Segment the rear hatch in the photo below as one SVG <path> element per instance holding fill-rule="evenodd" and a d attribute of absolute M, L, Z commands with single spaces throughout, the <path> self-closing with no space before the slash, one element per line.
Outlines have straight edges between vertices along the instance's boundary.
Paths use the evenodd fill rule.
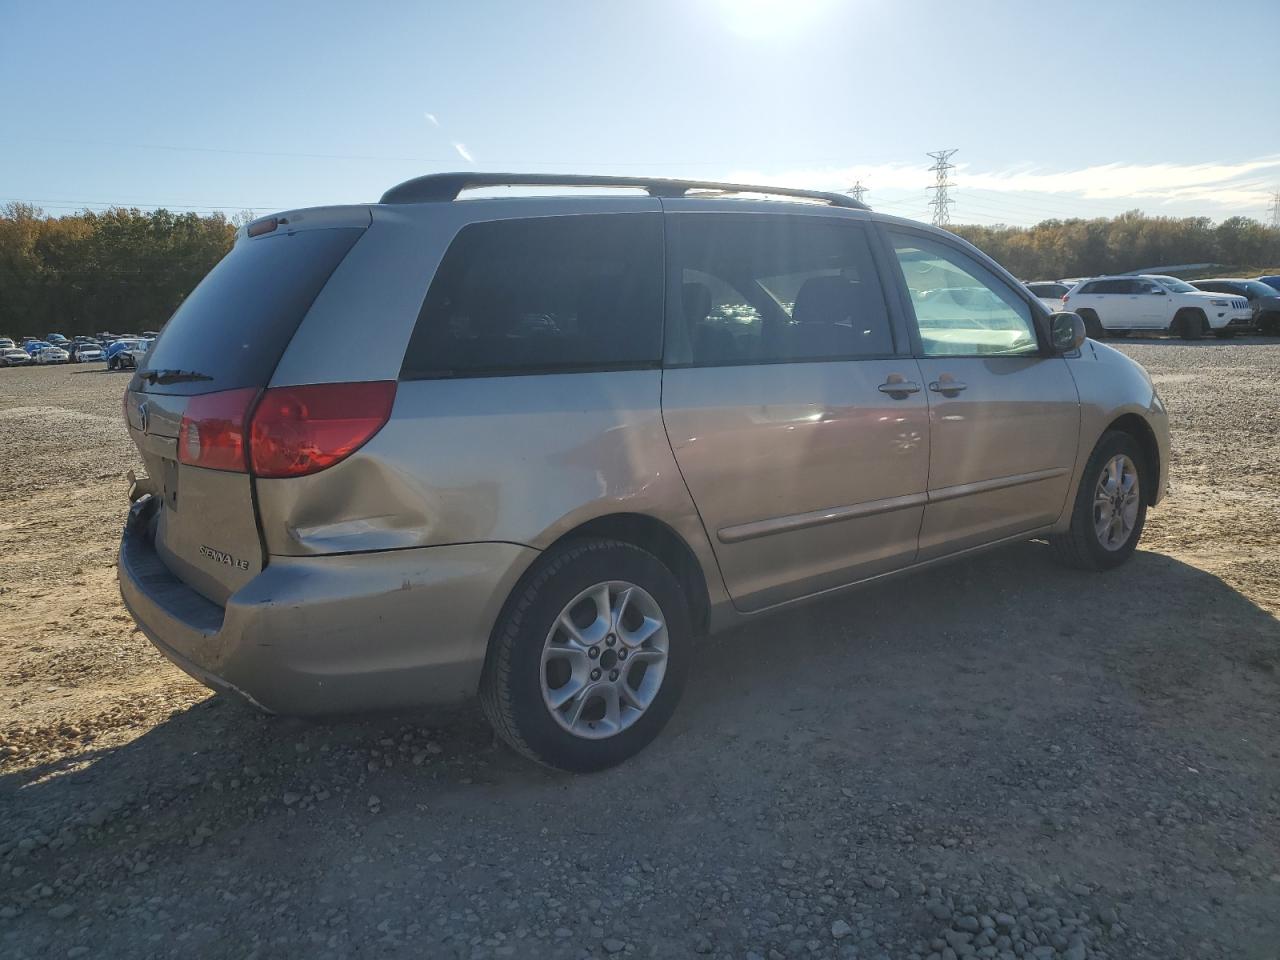
<path fill-rule="evenodd" d="M 268 385 L 279 360 L 317 295 L 369 224 L 369 211 L 364 207 L 302 212 L 254 223 L 174 313 L 129 384 L 124 403 L 128 426 L 161 501 L 155 547 L 169 570 L 208 599 L 220 604 L 264 567 L 264 553 L 258 527 L 251 475 L 227 458 L 226 439 L 235 441 L 235 408 L 248 412 L 256 396 Z M 184 414 L 200 410 L 204 436 L 189 423 L 183 431 Z M 228 411 L 225 421 L 217 420 L 220 410 Z"/>

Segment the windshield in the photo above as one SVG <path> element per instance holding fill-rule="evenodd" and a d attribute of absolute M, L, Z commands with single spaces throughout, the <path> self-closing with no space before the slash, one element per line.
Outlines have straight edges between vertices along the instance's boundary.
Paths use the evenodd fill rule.
<path fill-rule="evenodd" d="M 1240 283 L 1249 297 L 1276 297 L 1279 291 L 1265 283 L 1255 280 L 1247 280 Z"/>
<path fill-rule="evenodd" d="M 1171 291 L 1180 293 L 1195 292 L 1200 292 L 1190 284 L 1177 278 L 1167 277 L 1158 277 L 1158 282 Z"/>

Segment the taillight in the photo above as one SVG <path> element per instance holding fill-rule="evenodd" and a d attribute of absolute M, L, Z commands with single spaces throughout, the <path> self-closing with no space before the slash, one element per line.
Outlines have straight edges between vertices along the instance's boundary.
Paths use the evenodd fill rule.
<path fill-rule="evenodd" d="M 327 468 L 347 457 L 374 436 L 389 419 L 396 391 L 395 380 L 272 388 L 265 391 L 253 414 L 248 432 L 252 473 L 263 478 L 282 478 L 304 476 Z"/>
<path fill-rule="evenodd" d="M 189 399 L 180 425 L 178 443 L 178 458 L 181 463 L 222 471 L 245 472 L 247 468 L 245 437 L 248 414 L 259 391 L 254 388 L 239 389 L 194 396 Z"/>

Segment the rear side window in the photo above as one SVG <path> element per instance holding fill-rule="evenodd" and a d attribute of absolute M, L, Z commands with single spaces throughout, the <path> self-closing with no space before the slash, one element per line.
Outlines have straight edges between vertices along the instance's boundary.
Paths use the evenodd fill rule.
<path fill-rule="evenodd" d="M 173 393 L 194 393 L 266 385 L 300 322 L 332 273 L 363 232 L 363 227 L 303 230 L 238 242 L 193 291 L 173 315 L 148 354 L 145 369 L 190 371 L 208 378 L 155 388 Z"/>
<path fill-rule="evenodd" d="M 883 292 L 862 223 L 803 216 L 711 214 L 673 214 L 674 231 L 668 309 L 670 327 L 668 363 L 710 366 L 793 361 L 853 359 L 892 355 L 894 348 Z"/>
<path fill-rule="evenodd" d="M 577 215 L 474 223 L 463 228 L 452 242 L 430 286 L 403 363 L 402 378 L 413 379 L 652 367 L 660 363 L 662 330 L 662 214 Z"/>

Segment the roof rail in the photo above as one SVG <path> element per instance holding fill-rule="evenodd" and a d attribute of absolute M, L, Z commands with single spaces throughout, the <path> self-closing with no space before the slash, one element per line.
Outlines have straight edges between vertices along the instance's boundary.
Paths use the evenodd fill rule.
<path fill-rule="evenodd" d="M 463 190 L 485 187 L 510 186 L 551 186 L 637 188 L 646 190 L 651 197 L 685 197 L 689 191 L 709 191 L 719 193 L 754 193 L 823 201 L 833 206 L 869 210 L 867 205 L 844 194 L 782 187 L 649 177 L 457 172 L 424 175 L 401 183 L 385 192 L 379 201 L 385 204 L 454 201 Z"/>

